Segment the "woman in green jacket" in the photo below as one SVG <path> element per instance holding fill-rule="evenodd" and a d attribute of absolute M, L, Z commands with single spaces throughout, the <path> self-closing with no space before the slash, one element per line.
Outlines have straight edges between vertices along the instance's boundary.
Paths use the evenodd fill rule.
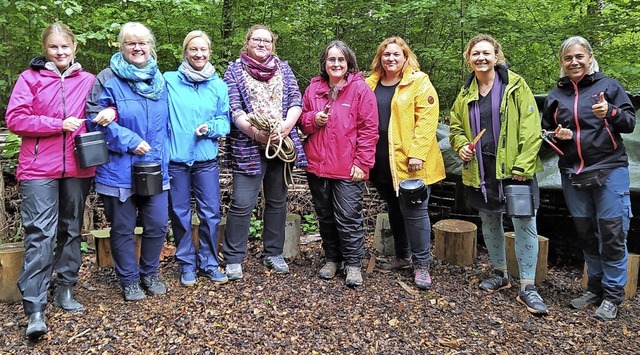
<path fill-rule="evenodd" d="M 533 314 L 547 314 L 548 310 L 534 285 L 538 248 L 535 214 L 539 200 L 539 193 L 534 173 L 543 169 L 537 154 L 542 143 L 540 119 L 534 98 L 528 86 L 522 78 L 506 68 L 504 55 L 498 42 L 490 36 L 480 34 L 470 40 L 464 52 L 464 58 L 473 71 L 467 79 L 452 108 L 450 122 L 450 139 L 452 147 L 464 162 L 462 178 L 470 205 L 479 211 L 484 239 L 494 268 L 493 274 L 480 284 L 480 288 L 492 293 L 510 287 L 506 263 L 505 240 L 502 217 L 506 210 L 505 189 L 510 185 L 529 185 L 535 207 L 530 216 L 512 217 L 515 233 L 516 254 L 520 272 L 520 291 L 516 299 Z M 480 141 L 471 142 L 480 135 Z"/>

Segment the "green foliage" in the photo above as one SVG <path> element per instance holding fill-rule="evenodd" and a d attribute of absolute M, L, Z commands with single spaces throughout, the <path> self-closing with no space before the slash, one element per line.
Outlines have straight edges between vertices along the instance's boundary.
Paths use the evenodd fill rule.
<path fill-rule="evenodd" d="M 310 234 L 317 233 L 318 231 L 318 223 L 314 214 L 307 214 L 302 216 L 301 225 L 301 229 L 303 234 Z"/>
<path fill-rule="evenodd" d="M 14 172 L 17 165 L 17 160 L 21 145 L 21 138 L 13 133 L 9 132 L 6 137 L 2 146 L 0 157 L 7 160 L 3 165 L 3 170 L 7 172 Z"/>
<path fill-rule="evenodd" d="M 256 218 L 255 214 L 252 214 L 249 226 L 249 238 L 252 239 L 261 239 L 262 237 L 263 225 L 263 221 L 260 219 Z"/>
<path fill-rule="evenodd" d="M 89 246 L 87 242 L 83 241 L 81 243 L 81 252 L 84 254 L 88 254 L 89 252 Z"/>

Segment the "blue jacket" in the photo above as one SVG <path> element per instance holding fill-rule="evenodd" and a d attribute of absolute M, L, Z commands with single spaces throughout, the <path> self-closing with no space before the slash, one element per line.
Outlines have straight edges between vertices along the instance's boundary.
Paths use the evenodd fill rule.
<path fill-rule="evenodd" d="M 157 101 L 146 98 L 132 91 L 126 80 L 120 78 L 108 67 L 99 74 L 87 100 L 87 123 L 89 130 L 102 130 L 105 134 L 109 152 L 110 162 L 97 167 L 95 181 L 108 186 L 120 188 L 132 188 L 132 165 L 138 161 L 148 161 L 160 163 L 163 174 L 163 185 L 169 185 L 168 165 L 169 161 L 168 127 L 169 115 L 167 89 L 163 91 L 162 96 Z M 117 118 L 106 127 L 95 125 L 91 121 L 101 110 L 108 107 L 116 108 Z M 143 156 L 132 153 L 143 140 L 151 146 L 151 150 Z"/>
<path fill-rule="evenodd" d="M 170 162 L 184 163 L 190 166 L 195 162 L 199 162 L 216 159 L 218 154 L 218 138 L 227 135 L 230 130 L 228 89 L 226 83 L 215 74 L 203 82 L 195 83 L 188 80 L 185 75 L 177 71 L 172 71 L 164 74 L 167 85 L 169 100 L 169 115 L 170 121 L 169 130 Z M 206 122 L 208 128 L 208 135 L 199 137 L 195 135 L 195 131 L 197 127 Z"/>

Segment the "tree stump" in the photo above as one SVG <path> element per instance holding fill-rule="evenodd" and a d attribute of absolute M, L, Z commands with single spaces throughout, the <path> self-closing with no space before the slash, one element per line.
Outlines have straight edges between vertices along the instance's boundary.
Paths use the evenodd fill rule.
<path fill-rule="evenodd" d="M 548 271 L 547 263 L 548 259 L 549 242 L 548 238 L 538 235 L 538 246 L 539 246 L 537 263 L 535 277 L 535 284 L 539 285 L 546 279 Z M 505 235 L 505 246 L 506 252 L 508 273 L 515 278 L 519 278 L 519 268 L 515 252 L 515 232 L 507 232 Z"/>
<path fill-rule="evenodd" d="M 290 259 L 294 259 L 299 257 L 299 251 L 301 228 L 301 219 L 300 215 L 296 214 L 288 214 L 287 217 L 285 227 L 285 239 L 283 249 L 283 257 Z"/>
<path fill-rule="evenodd" d="M 110 229 L 108 229 L 94 230 L 90 231 L 95 240 L 96 250 L 96 262 L 99 267 L 114 267 L 110 241 Z M 141 250 L 141 235 L 143 231 L 143 227 L 136 227 L 134 231 L 134 240 L 136 258 L 139 262 Z"/>
<path fill-rule="evenodd" d="M 446 219 L 438 222 L 433 225 L 435 240 L 435 257 L 450 264 L 462 266 L 470 266 L 475 262 L 477 253 L 477 226 L 471 222 L 453 219 Z"/>
<path fill-rule="evenodd" d="M 23 243 L 8 243 L 0 245 L 0 301 L 5 302 L 18 302 L 22 300 L 22 296 L 16 284 L 17 281 L 21 272 L 24 253 L 24 247 Z"/>
<path fill-rule="evenodd" d="M 391 229 L 389 222 L 388 213 L 378 213 L 376 219 L 376 224 L 374 234 L 374 247 L 377 252 L 382 256 L 395 256 L 394 238 Z"/>
<path fill-rule="evenodd" d="M 638 281 L 638 274 L 640 263 L 640 255 L 633 253 L 629 253 L 628 261 L 627 278 L 627 283 L 625 287 L 625 300 L 630 300 L 636 294 Z M 583 270 L 582 285 L 583 290 L 587 288 L 587 266 L 585 262 Z"/>
<path fill-rule="evenodd" d="M 199 230 L 198 230 L 200 222 L 199 218 L 194 214 L 192 217 L 192 235 L 193 243 L 195 248 L 197 252 L 199 248 Z M 216 251 L 221 252 L 222 244 L 224 240 L 224 235 L 226 224 L 226 217 L 221 217 L 221 220 L 218 226 L 217 247 Z"/>

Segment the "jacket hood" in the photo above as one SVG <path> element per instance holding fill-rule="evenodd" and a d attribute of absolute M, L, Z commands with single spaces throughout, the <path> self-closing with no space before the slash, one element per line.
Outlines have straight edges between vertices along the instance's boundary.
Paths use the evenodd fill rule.
<path fill-rule="evenodd" d="M 45 66 L 47 62 L 45 56 L 37 56 L 31 60 L 29 65 L 31 69 L 38 71 L 46 68 Z"/>
<path fill-rule="evenodd" d="M 606 76 L 601 72 L 594 72 L 593 74 L 585 75 L 577 84 L 579 87 L 588 86 L 595 82 L 600 80 Z M 562 89 L 573 88 L 573 84 L 571 80 L 568 76 L 566 76 L 559 79 L 557 86 Z"/>
<path fill-rule="evenodd" d="M 65 71 L 61 73 L 54 63 L 49 61 L 43 56 L 37 56 L 31 60 L 29 65 L 31 69 L 40 72 L 40 74 L 46 76 L 67 77 L 72 76 L 76 74 L 82 70 L 81 66 L 78 62 L 74 61 L 71 64 Z"/>
<path fill-rule="evenodd" d="M 495 68 L 496 74 L 499 75 L 501 80 L 503 84 L 509 84 L 508 67 L 503 64 L 499 64 L 495 66 Z M 468 76 L 465 81 L 464 89 L 468 89 L 471 85 L 472 82 L 475 78 L 475 72 L 471 72 Z"/>

